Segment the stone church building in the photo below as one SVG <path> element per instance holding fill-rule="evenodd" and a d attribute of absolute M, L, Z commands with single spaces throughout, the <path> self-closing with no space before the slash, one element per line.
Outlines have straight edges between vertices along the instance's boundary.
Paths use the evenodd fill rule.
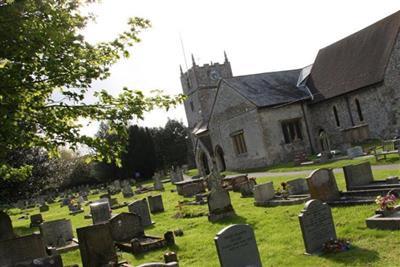
<path fill-rule="evenodd" d="M 192 56 L 192 67 L 185 73 L 181 72 L 181 80 L 183 91 L 187 96 L 185 103 L 185 109 L 195 148 L 196 162 L 201 174 L 207 174 L 211 165 L 211 157 L 215 156 L 218 167 L 221 171 L 226 169 L 233 170 L 263 167 L 279 163 L 292 161 L 300 153 L 312 154 L 332 149 L 338 149 L 344 151 L 352 145 L 371 138 L 387 139 L 398 135 L 400 128 L 400 11 L 320 50 L 313 64 L 300 69 L 237 76 L 233 76 L 230 63 L 226 55 L 224 62 L 198 66 Z"/>

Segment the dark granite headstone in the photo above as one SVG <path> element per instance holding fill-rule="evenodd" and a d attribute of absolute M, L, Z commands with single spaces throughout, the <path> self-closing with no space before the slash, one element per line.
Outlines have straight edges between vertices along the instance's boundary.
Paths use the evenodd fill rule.
<path fill-rule="evenodd" d="M 42 237 L 39 235 L 30 235 L 26 236 L 16 238 L 0 241 L 0 266 L 13 266 L 20 262 L 31 261 L 38 258 L 42 258 L 47 256 L 44 243 Z"/>
<path fill-rule="evenodd" d="M 49 206 L 48 205 L 44 203 L 45 204 L 40 205 L 39 210 L 40 212 L 44 212 L 49 211 Z"/>
<path fill-rule="evenodd" d="M 369 162 L 365 162 L 356 165 L 352 165 L 344 166 L 343 168 L 346 184 L 347 191 L 348 190 L 352 188 L 352 187 L 357 186 L 367 185 L 374 181 L 373 180 L 373 175 L 370 163 Z"/>
<path fill-rule="evenodd" d="M 141 222 L 144 227 L 152 225 L 151 215 L 150 214 L 148 204 L 146 198 L 143 198 L 143 199 L 135 201 L 132 203 L 128 205 L 128 207 L 129 211 L 136 214 L 140 216 L 141 220 Z"/>
<path fill-rule="evenodd" d="M 144 229 L 141 223 L 141 219 L 140 219 L 139 215 L 132 213 L 122 213 L 117 215 L 110 219 L 109 224 L 110 224 L 111 234 L 114 241 L 123 242 L 130 242 L 134 238 L 144 235 Z"/>
<path fill-rule="evenodd" d="M 232 225 L 225 228 L 218 233 L 214 239 L 221 267 L 245 267 L 249 266 L 254 267 L 261 267 L 262 265 L 253 229 L 249 225 L 245 224 L 239 224 L 235 225 Z"/>
<path fill-rule="evenodd" d="M 30 216 L 30 227 L 38 227 L 43 221 L 42 215 L 39 213 L 40 214 L 35 214 Z"/>
<path fill-rule="evenodd" d="M 306 203 L 304 208 L 299 216 L 299 220 L 305 246 L 305 250 L 307 254 L 312 254 L 321 252 L 324 243 L 332 239 L 336 239 L 336 233 L 331 211 L 330 207 L 326 203 L 322 203 L 321 201 L 316 199 L 312 199 Z"/>
<path fill-rule="evenodd" d="M 336 181 L 332 170 L 324 168 L 313 171 L 310 175 L 306 180 L 308 185 L 310 194 L 312 199 L 318 199 L 325 202 L 328 201 L 332 201 L 336 200 L 340 198 L 340 193 L 338 189 Z"/>
<path fill-rule="evenodd" d="M 66 219 L 57 220 L 45 222 L 40 225 L 40 232 L 46 245 L 53 247 L 60 247 L 64 246 L 73 239 L 73 230 L 72 225 L 70 220 Z"/>
<path fill-rule="evenodd" d="M 5 212 L 1 211 L 0 212 L 0 241 L 14 238 L 15 236 L 13 230 L 11 218 Z"/>
<path fill-rule="evenodd" d="M 163 202 L 162 200 L 162 196 L 160 195 L 156 195 L 158 196 L 148 196 L 147 198 L 149 205 L 151 214 L 152 213 L 156 213 L 165 211 L 164 210 Z"/>
<path fill-rule="evenodd" d="M 110 207 L 109 203 L 105 201 L 106 202 L 99 202 L 91 204 L 90 205 L 90 211 L 92 216 L 93 224 L 97 224 L 106 222 L 111 218 L 111 214 Z"/>
<path fill-rule="evenodd" d="M 90 267 L 109 266 L 108 264 L 115 264 L 110 266 L 117 266 L 118 259 L 116 251 L 108 222 L 104 224 L 101 224 L 89 226 L 77 229 L 77 233 L 79 242 L 79 246 L 83 267 Z"/>

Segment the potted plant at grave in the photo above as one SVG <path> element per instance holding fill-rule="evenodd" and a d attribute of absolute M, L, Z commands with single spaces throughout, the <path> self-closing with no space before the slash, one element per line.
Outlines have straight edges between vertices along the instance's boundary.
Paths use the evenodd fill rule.
<path fill-rule="evenodd" d="M 392 213 L 397 210 L 395 208 L 398 200 L 398 196 L 395 192 L 389 191 L 387 195 L 382 197 L 383 196 L 378 196 L 375 201 L 378 206 L 378 209 L 376 210 L 376 214 L 381 214 L 385 216 L 392 214 Z"/>
<path fill-rule="evenodd" d="M 289 195 L 289 190 L 290 186 L 285 182 L 282 182 L 281 185 L 282 188 L 279 187 L 276 191 L 276 194 L 280 196 L 284 199 L 288 199 Z"/>

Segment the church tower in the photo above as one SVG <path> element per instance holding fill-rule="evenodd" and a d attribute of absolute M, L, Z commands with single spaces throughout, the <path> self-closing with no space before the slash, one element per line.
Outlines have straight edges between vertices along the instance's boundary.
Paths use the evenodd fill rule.
<path fill-rule="evenodd" d="M 192 54 L 192 67 L 184 73 L 181 67 L 181 81 L 183 92 L 187 97 L 187 98 L 184 104 L 189 128 L 192 131 L 197 124 L 202 123 L 207 123 L 209 119 L 210 114 L 217 88 L 220 79 L 232 77 L 232 72 L 230 62 L 229 62 L 225 52 L 224 53 L 224 63 L 217 63 L 205 64 L 202 66 L 198 66 L 195 61 Z"/>

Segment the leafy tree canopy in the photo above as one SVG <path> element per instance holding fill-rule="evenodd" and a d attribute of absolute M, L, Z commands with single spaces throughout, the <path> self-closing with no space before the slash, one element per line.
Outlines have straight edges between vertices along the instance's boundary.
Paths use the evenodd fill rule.
<path fill-rule="evenodd" d="M 180 103 L 184 97 L 180 95 L 173 97 L 162 95 L 161 92 L 146 97 L 142 92 L 124 88 L 121 94 L 113 96 L 105 90 L 95 92 L 96 102 L 88 104 L 85 100 L 92 82 L 97 79 L 106 79 L 110 74 L 110 67 L 122 57 L 129 57 L 129 47 L 140 41 L 138 35 L 141 30 L 148 28 L 150 24 L 148 20 L 135 17 L 129 20 L 127 30 L 117 36 L 114 40 L 93 45 L 87 42 L 80 33 L 85 26 L 93 17 L 81 14 L 81 7 L 92 1 L 70 0 L 0 0 L 0 177 L 7 178 L 26 177 L 30 171 L 29 165 L 16 166 L 8 160 L 8 155 L 16 150 L 34 147 L 44 147 L 51 155 L 57 155 L 57 147 L 67 145 L 74 149 L 80 144 L 85 144 L 94 149 L 96 159 L 110 161 L 120 157 L 127 137 L 127 126 L 129 121 L 134 118 L 142 119 L 145 112 L 157 107 L 168 107 Z M 76 122 L 81 118 L 109 122 L 109 132 L 118 136 L 117 145 L 109 146 L 107 141 L 98 136 L 92 137 L 80 134 L 81 125 Z"/>

